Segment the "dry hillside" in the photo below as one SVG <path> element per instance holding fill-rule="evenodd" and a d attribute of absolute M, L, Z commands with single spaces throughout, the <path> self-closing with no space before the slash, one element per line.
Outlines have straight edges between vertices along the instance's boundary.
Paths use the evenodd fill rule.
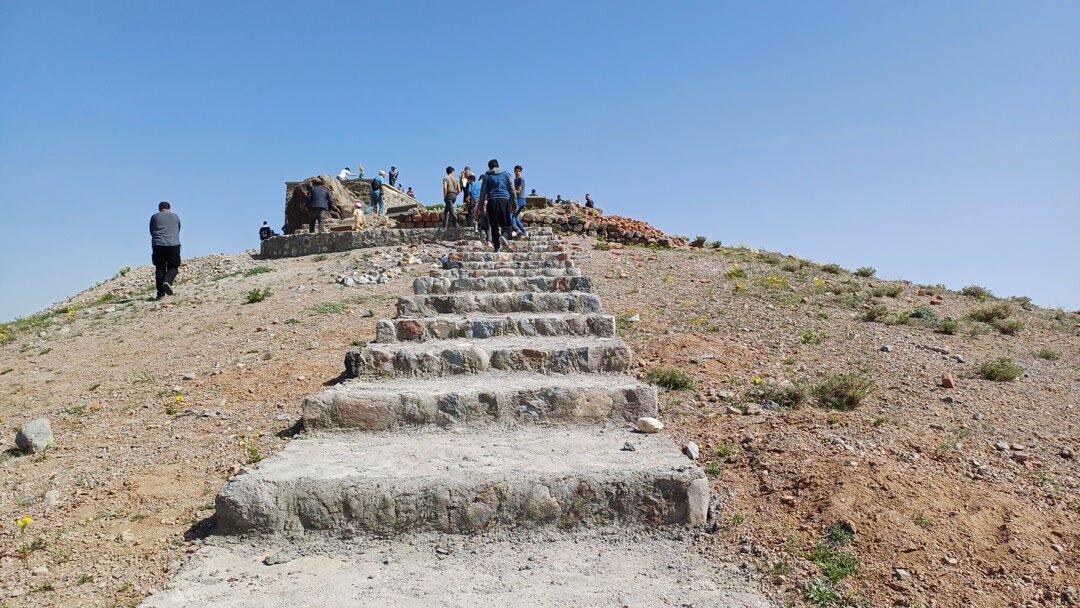
<path fill-rule="evenodd" d="M 1075 409 L 1080 379 L 1078 315 L 988 297 L 882 280 L 771 253 L 708 246 L 670 250 L 611 246 L 575 236 L 578 261 L 636 353 L 640 375 L 671 388 L 662 395 L 667 431 L 681 443 L 696 441 L 718 498 L 711 557 L 755 570 L 781 605 L 928 606 L 1074 605 L 1080 585 L 1080 420 Z M 169 578 L 211 525 L 213 496 L 229 476 L 276 451 L 295 433 L 302 398 L 339 379 L 345 349 L 374 336 L 375 318 L 392 315 L 393 304 L 446 248 L 432 245 L 259 262 L 247 254 L 188 260 L 176 295 L 159 303 L 148 301 L 152 269 L 145 266 L 116 277 L 41 315 L 3 327 L 0 337 L 0 417 L 13 449 L 14 428 L 37 416 L 49 417 L 57 441 L 43 456 L 4 452 L 0 501 L 0 606 L 132 606 Z M 346 287 L 337 281 L 342 273 L 374 273 L 379 268 L 390 282 Z"/>

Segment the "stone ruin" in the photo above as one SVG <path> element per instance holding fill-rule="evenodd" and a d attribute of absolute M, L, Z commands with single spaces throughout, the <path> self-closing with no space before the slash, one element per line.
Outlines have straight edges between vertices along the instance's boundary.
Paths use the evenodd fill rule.
<path fill-rule="evenodd" d="M 328 213 L 327 227 L 332 231 L 352 230 L 354 226 L 353 210 L 358 206 L 366 210 L 370 206 L 372 190 L 370 180 L 358 180 L 342 181 L 332 176 L 322 175 L 308 178 L 300 182 L 286 182 L 286 200 L 284 234 L 288 235 L 307 232 L 310 221 L 307 205 L 313 186 L 319 182 L 331 192 L 331 207 Z M 402 216 L 417 208 L 422 208 L 422 204 L 389 185 L 383 184 L 383 198 L 387 213 L 383 216 L 368 212 L 365 215 L 364 230 L 379 228 L 392 228 L 396 226 L 395 218 Z"/>

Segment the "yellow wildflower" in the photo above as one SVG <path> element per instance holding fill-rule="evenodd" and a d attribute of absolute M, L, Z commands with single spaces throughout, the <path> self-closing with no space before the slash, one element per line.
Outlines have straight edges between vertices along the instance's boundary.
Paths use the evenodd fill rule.
<path fill-rule="evenodd" d="M 758 377 L 754 377 L 751 382 L 755 385 L 759 385 L 763 383 L 764 382 L 762 378 Z"/>
<path fill-rule="evenodd" d="M 24 531 L 26 527 L 27 527 L 33 524 L 33 519 L 29 516 L 25 516 L 17 521 L 17 524 L 20 530 L 20 531 Z"/>

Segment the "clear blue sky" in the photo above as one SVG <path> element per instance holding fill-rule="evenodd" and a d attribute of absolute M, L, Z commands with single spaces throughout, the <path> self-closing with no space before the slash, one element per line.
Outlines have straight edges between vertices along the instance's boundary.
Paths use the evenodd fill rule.
<path fill-rule="evenodd" d="M 158 201 L 168 199 L 182 218 L 185 257 L 255 247 L 261 220 L 282 225 L 284 182 L 363 163 L 369 173 L 394 163 L 423 200 L 436 201 L 445 165 L 524 164 L 529 188 L 579 199 L 588 191 L 606 211 L 644 219 L 667 231 L 771 249 L 850 267 L 873 265 L 883 277 L 951 285 L 982 284 L 1000 295 L 1027 295 L 1043 306 L 1080 306 L 1080 2 L 537 2 L 533 3 L 409 2 L 93 2 L 0 0 L 0 320 L 28 314 L 114 274 L 121 266 L 149 264 L 147 221 Z"/>

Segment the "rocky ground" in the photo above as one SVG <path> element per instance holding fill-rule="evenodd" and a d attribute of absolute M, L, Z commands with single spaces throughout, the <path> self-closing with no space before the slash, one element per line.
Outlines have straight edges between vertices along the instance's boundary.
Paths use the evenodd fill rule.
<path fill-rule="evenodd" d="M 681 443 L 696 442 L 720 500 L 712 533 L 696 542 L 707 559 L 761 572 L 771 593 L 785 605 L 1025 606 L 1080 602 L 1080 479 L 1077 411 L 1080 360 L 1076 315 L 857 275 L 774 254 L 727 248 L 631 249 L 575 237 L 577 259 L 635 351 L 641 375 L 670 368 L 685 372 L 694 385 L 662 394 L 666 431 Z M 50 419 L 56 442 L 42 456 L 5 452 L 0 463 L 0 606 L 134 606 L 176 572 L 210 526 L 214 496 L 228 476 L 280 449 L 295 432 L 302 398 L 339 379 L 345 349 L 375 336 L 375 318 L 392 316 L 393 304 L 446 248 L 433 245 L 261 262 L 246 254 L 189 260 L 174 298 L 150 302 L 151 268 L 132 269 L 35 318 L 6 326 L 0 338 L 0 421 L 10 430 L 39 415 Z M 872 380 L 874 389 L 849 411 L 821 408 L 813 390 L 838 372 Z M 1025 371 L 1012 383 L 981 378 L 982 363 L 1008 355 Z M 974 311 L 998 325 L 964 320 Z"/>

